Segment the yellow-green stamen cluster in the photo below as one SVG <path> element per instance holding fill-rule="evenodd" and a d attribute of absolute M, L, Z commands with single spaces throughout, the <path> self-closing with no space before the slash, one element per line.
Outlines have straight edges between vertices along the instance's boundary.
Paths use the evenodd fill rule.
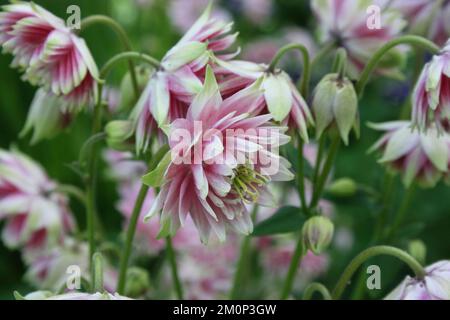
<path fill-rule="evenodd" d="M 261 187 L 268 182 L 268 179 L 256 171 L 248 165 L 241 165 L 232 171 L 234 174 L 232 180 L 232 188 L 243 201 L 250 204 L 256 202 L 258 199 L 260 194 L 258 188 Z"/>

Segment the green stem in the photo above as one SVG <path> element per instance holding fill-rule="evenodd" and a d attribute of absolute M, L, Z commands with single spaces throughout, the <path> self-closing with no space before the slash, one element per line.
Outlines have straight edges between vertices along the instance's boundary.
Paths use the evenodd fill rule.
<path fill-rule="evenodd" d="M 402 224 L 405 218 L 405 216 L 411 204 L 411 202 L 414 198 L 415 188 L 414 184 L 407 188 L 401 204 L 399 209 L 396 215 L 395 216 L 394 221 L 389 232 L 388 239 L 392 239 L 392 238 Z"/>
<path fill-rule="evenodd" d="M 375 53 L 369 61 L 362 72 L 360 78 L 355 87 L 360 98 L 364 91 L 364 89 L 372 73 L 385 54 L 393 48 L 399 45 L 406 44 L 413 45 L 428 50 L 432 53 L 435 54 L 439 53 L 439 47 L 428 39 L 418 36 L 410 35 L 407 35 L 394 39 L 388 42 L 375 52 Z"/>
<path fill-rule="evenodd" d="M 365 250 L 355 257 L 350 263 L 344 271 L 336 285 L 335 289 L 333 290 L 332 297 L 335 300 L 339 299 L 343 293 L 350 280 L 353 275 L 362 264 L 367 260 L 375 256 L 382 255 L 387 255 L 395 257 L 403 262 L 408 265 L 415 274 L 416 278 L 421 279 L 425 277 L 426 273 L 424 269 L 420 263 L 406 252 L 397 248 L 389 246 L 375 246 Z"/>
<path fill-rule="evenodd" d="M 377 244 L 377 243 L 382 237 L 388 216 L 390 205 L 390 199 L 392 198 L 393 190 L 395 179 L 394 175 L 386 171 L 383 183 L 382 190 L 383 192 L 381 198 L 381 205 L 382 207 L 379 213 L 374 234 L 373 240 L 373 244 Z"/>
<path fill-rule="evenodd" d="M 132 59 L 141 60 L 149 64 L 156 68 L 160 68 L 160 64 L 158 60 L 148 55 L 142 53 L 131 51 L 126 51 L 128 52 L 123 52 L 116 55 L 106 62 L 102 69 L 101 73 L 101 77 L 103 80 L 106 76 L 115 65 L 120 62 L 124 60 L 134 60 Z"/>
<path fill-rule="evenodd" d="M 60 185 L 56 187 L 54 191 L 57 192 L 63 193 L 73 197 L 77 199 L 81 204 L 86 205 L 86 196 L 84 192 L 82 190 L 75 186 L 69 185 Z"/>
<path fill-rule="evenodd" d="M 101 254 L 97 252 L 93 255 L 92 259 L 93 261 L 93 284 L 94 292 L 101 292 L 101 294 L 104 290 L 103 281 L 103 258 Z"/>
<path fill-rule="evenodd" d="M 172 242 L 171 237 L 167 237 L 166 240 L 166 246 L 167 256 L 171 267 L 172 279 L 174 283 L 177 299 L 182 300 L 183 298 L 183 287 L 182 287 L 180 279 L 179 279 L 177 266 L 175 254 L 172 244 Z"/>
<path fill-rule="evenodd" d="M 91 26 L 95 24 L 102 24 L 107 26 L 111 28 L 117 35 L 123 46 L 126 51 L 132 51 L 132 46 L 126 32 L 121 25 L 111 18 L 107 16 L 101 15 L 94 15 L 87 17 L 81 21 L 81 30 L 84 30 Z M 132 85 L 134 89 L 136 99 L 140 98 L 139 97 L 139 88 L 137 80 L 136 72 L 134 64 L 131 58 L 128 62 L 128 64 Z"/>
<path fill-rule="evenodd" d="M 321 171 L 322 164 L 322 160 L 325 148 L 326 140 L 326 135 L 323 134 L 319 139 L 319 145 L 315 163 L 315 165 L 312 183 L 313 181 L 313 188 L 315 189 L 317 185 L 318 181 L 319 175 Z M 313 193 L 315 192 L 314 190 Z"/>
<path fill-rule="evenodd" d="M 306 250 L 303 250 L 303 243 L 302 234 L 300 231 L 299 235 L 294 253 L 292 258 L 290 264 L 286 278 L 284 284 L 280 298 L 282 300 L 286 300 L 288 297 L 292 289 L 294 280 L 300 264 Z"/>
<path fill-rule="evenodd" d="M 239 259 L 237 264 L 236 269 L 234 276 L 232 288 L 229 296 L 230 300 L 235 300 L 239 298 L 238 296 L 240 288 L 244 279 L 247 263 L 249 257 L 249 253 L 251 246 L 251 236 L 245 236 L 241 243 Z M 255 203 L 251 216 L 253 221 L 255 221 L 258 209 L 258 207 Z"/>
<path fill-rule="evenodd" d="M 304 158 L 303 153 L 304 145 L 303 140 L 299 134 L 298 145 L 298 155 L 297 182 L 298 192 L 300 199 L 301 203 L 301 207 L 304 212 L 307 216 L 310 216 L 309 207 L 306 200 L 305 190 L 304 179 L 305 179 L 304 174 Z"/>
<path fill-rule="evenodd" d="M 300 84 L 300 90 L 304 98 L 308 95 L 310 78 L 311 69 L 310 60 L 309 54 L 307 49 L 304 45 L 300 44 L 288 44 L 280 49 L 276 54 L 272 60 L 269 66 L 269 71 L 273 73 L 277 65 L 283 56 L 288 52 L 292 50 L 297 50 L 301 52 L 303 58 L 303 62 L 304 68 L 303 73 Z"/>
<path fill-rule="evenodd" d="M 318 179 L 317 183 L 317 187 L 314 188 L 314 191 L 310 206 L 310 209 L 315 208 L 319 201 L 321 196 L 327 179 L 330 173 L 336 157 L 340 144 L 340 137 L 336 134 L 333 138 L 330 147 L 322 172 Z"/>
<path fill-rule="evenodd" d="M 327 55 L 335 48 L 336 44 L 334 41 L 329 41 L 331 42 L 326 43 L 320 51 L 316 54 L 312 60 L 311 64 L 311 68 L 312 68 L 321 60 Z"/>
<path fill-rule="evenodd" d="M 335 60 L 334 60 L 332 68 L 333 72 L 338 74 L 342 77 L 344 77 L 345 76 L 347 60 L 347 51 L 343 48 L 339 48 L 336 53 Z"/>
<path fill-rule="evenodd" d="M 319 283 L 310 283 L 312 284 L 308 285 L 304 292 L 303 299 L 304 300 L 311 300 L 312 297 L 315 292 L 319 292 L 325 300 L 330 300 L 332 299 L 328 289 L 323 285 Z"/>
<path fill-rule="evenodd" d="M 120 294 L 124 294 L 126 283 L 126 278 L 129 259 L 131 253 L 133 241 L 136 229 L 139 216 L 144 202 L 148 191 L 149 187 L 143 184 L 142 184 L 137 197 L 135 203 L 129 223 L 127 230 L 125 246 L 120 262 L 119 277 L 117 287 L 117 292 Z"/>

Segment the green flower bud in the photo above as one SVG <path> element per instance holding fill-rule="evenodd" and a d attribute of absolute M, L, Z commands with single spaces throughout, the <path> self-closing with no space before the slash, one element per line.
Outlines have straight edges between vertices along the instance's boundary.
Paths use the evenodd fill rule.
<path fill-rule="evenodd" d="M 125 291 L 125 295 L 129 297 L 136 297 L 134 298 L 140 297 L 145 294 L 145 293 L 150 287 L 150 279 L 148 274 L 145 270 L 136 267 L 128 268 L 127 275 L 127 281 Z"/>
<path fill-rule="evenodd" d="M 304 248 L 310 250 L 317 255 L 322 253 L 330 244 L 333 237 L 334 230 L 334 226 L 330 219 L 322 216 L 314 216 L 306 221 L 303 227 L 302 231 L 302 235 Z"/>
<path fill-rule="evenodd" d="M 312 106 L 316 122 L 316 131 L 317 137 L 320 137 L 326 129 L 335 124 L 343 141 L 348 146 L 348 136 L 353 127 L 356 131 L 359 126 L 358 105 L 358 100 L 356 92 L 352 83 L 347 77 L 341 77 L 337 74 L 328 74 L 320 81 L 315 90 Z"/>
<path fill-rule="evenodd" d="M 426 247 L 423 241 L 419 240 L 414 240 L 410 241 L 408 246 L 408 250 L 409 254 L 419 261 L 419 263 L 424 264 L 426 259 Z"/>
<path fill-rule="evenodd" d="M 339 197 L 350 197 L 356 194 L 356 193 L 358 189 L 357 185 L 354 180 L 353 180 L 349 178 L 340 178 L 342 179 L 335 180 L 327 189 L 328 193 L 329 193 L 334 196 Z"/>
<path fill-rule="evenodd" d="M 128 71 L 123 78 L 121 82 L 120 88 L 121 96 L 120 94 L 119 110 L 127 110 L 134 106 L 136 102 L 136 97 L 134 89 L 131 78 L 131 75 Z M 135 68 L 135 70 L 139 91 L 142 92 L 147 84 L 151 74 L 153 73 L 154 69 L 148 66 L 139 66 Z"/>
<path fill-rule="evenodd" d="M 128 120 L 116 120 L 110 122 L 105 126 L 105 130 L 107 137 L 106 139 L 109 146 L 114 149 L 120 151 L 125 151 L 133 149 L 133 135 L 134 129 L 133 122 Z"/>

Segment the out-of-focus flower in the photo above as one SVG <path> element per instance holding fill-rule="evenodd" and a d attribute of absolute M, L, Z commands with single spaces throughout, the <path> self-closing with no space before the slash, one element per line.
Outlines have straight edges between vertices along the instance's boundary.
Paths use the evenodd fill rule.
<path fill-rule="evenodd" d="M 158 128 L 164 128 L 174 120 L 185 116 L 187 109 L 193 98 L 202 88 L 201 78 L 204 74 L 204 70 L 210 59 L 210 52 L 217 53 L 219 58 L 228 59 L 234 55 L 223 54 L 235 41 L 237 34 L 230 34 L 233 25 L 220 20 L 216 20 L 211 17 L 212 4 L 211 2 L 201 16 L 179 41 L 164 57 L 161 62 L 161 69 L 155 72 L 151 77 L 133 112 L 132 117 L 136 124 L 136 151 L 145 151 L 149 145 L 151 133 Z"/>
<path fill-rule="evenodd" d="M 77 112 L 75 111 L 60 107 L 64 105 L 64 100 L 60 97 L 48 92 L 44 89 L 40 88 L 36 93 L 31 105 L 24 128 L 21 133 L 22 136 L 27 134 L 32 131 L 31 145 L 42 140 L 51 138 L 69 126 Z"/>
<path fill-rule="evenodd" d="M 62 194 L 56 191 L 57 183 L 51 180 L 37 163 L 17 151 L 7 151 L 0 149 L 0 219 L 7 220 L 3 230 L 3 240 L 8 247 L 15 248 L 23 246 L 30 248 L 38 248 L 47 244 L 53 244 L 74 227 L 74 222 L 68 207 L 68 199 Z"/>
<path fill-rule="evenodd" d="M 290 128 L 294 127 L 298 129 L 303 139 L 308 142 L 308 135 L 307 130 L 309 126 L 315 124 L 307 104 L 288 75 L 284 71 L 277 69 L 273 71 L 269 70 L 268 66 L 261 64 L 255 64 L 251 62 L 235 60 L 231 61 L 225 61 L 216 59 L 216 63 L 222 68 L 233 74 L 238 75 L 238 78 L 251 79 L 253 81 L 253 86 L 258 86 L 261 90 L 258 99 L 258 107 L 250 109 L 253 114 L 264 114 L 268 112 L 272 115 L 274 120 Z M 223 89 L 221 84 L 221 90 Z"/>
<path fill-rule="evenodd" d="M 79 270 L 82 276 L 89 280 L 90 275 L 89 268 L 89 256 L 87 243 L 77 241 L 71 237 L 67 237 L 62 240 L 60 244 L 51 248 L 44 248 L 40 250 L 25 250 L 23 253 L 23 258 L 28 267 L 25 277 L 27 281 L 38 288 L 58 292 L 66 285 L 71 275 L 69 267 L 76 266 Z M 117 280 L 117 272 L 107 263 L 105 263 L 104 270 L 104 288 L 109 292 L 114 292 Z"/>
<path fill-rule="evenodd" d="M 379 162 L 388 164 L 393 169 L 401 173 L 404 185 L 409 186 L 415 180 L 424 187 L 430 187 L 434 186 L 448 169 L 449 158 L 448 135 L 440 135 L 435 127 L 431 127 L 425 132 L 413 129 L 410 121 L 395 121 L 378 124 L 370 124 L 370 127 L 376 130 L 387 131 L 382 137 L 369 151 L 381 150 L 383 155 Z"/>
<path fill-rule="evenodd" d="M 435 263 L 425 268 L 426 276 L 421 280 L 414 278 L 408 277 L 395 289 L 391 293 L 384 298 L 387 300 L 450 300 L 450 261 L 444 260 Z"/>
<path fill-rule="evenodd" d="M 3 6 L 3 12 L 0 12 L 0 28 L 1 32 L 0 43 L 5 51 L 14 54 L 13 66 L 25 70 L 24 79 L 35 85 L 41 86 L 58 96 L 62 96 L 65 102 L 64 107 L 71 109 L 78 108 L 86 105 L 96 97 L 97 93 L 96 79 L 98 79 L 98 69 L 84 40 L 72 33 L 70 29 L 65 26 L 65 22 L 43 8 L 33 3 L 25 2 L 18 2 Z"/>
<path fill-rule="evenodd" d="M 270 17 L 273 9 L 273 5 L 272 0 L 240 0 L 241 4 L 241 11 L 245 17 L 253 23 L 257 25 L 263 25 Z"/>
<path fill-rule="evenodd" d="M 112 294 L 107 292 L 100 293 L 100 292 L 93 293 L 73 292 L 63 294 L 59 295 L 54 295 L 50 292 L 46 291 L 37 291 L 39 292 L 34 292 L 27 295 L 23 297 L 21 297 L 16 294 L 16 299 L 25 300 L 133 300 L 129 298 L 122 296 L 117 293 Z"/>
<path fill-rule="evenodd" d="M 189 108 L 186 119 L 178 119 L 172 123 L 169 136 L 170 152 L 164 173 L 164 183 L 154 205 L 147 217 L 161 211 L 161 236 L 173 235 L 189 214 L 199 231 L 202 241 L 207 241 L 212 230 L 223 241 L 226 235 L 225 227 L 229 226 L 240 233 L 249 234 L 253 228 L 250 216 L 244 204 L 258 202 L 263 205 L 273 205 L 273 199 L 267 187 L 269 181 L 284 181 L 292 179 L 293 175 L 288 169 L 290 165 L 286 160 L 278 155 L 278 148 L 289 141 L 289 137 L 283 134 L 284 129 L 270 125 L 271 115 L 265 115 L 253 117 L 248 112 L 248 102 L 251 106 L 253 98 L 260 96 L 259 90 L 254 86 L 229 98 L 222 100 L 217 83 L 212 70 L 208 66 L 203 89 L 195 98 Z"/>
<path fill-rule="evenodd" d="M 320 39 L 322 43 L 329 42 L 334 42 L 339 46 L 343 47 L 347 50 L 349 59 L 348 72 L 352 78 L 356 78 L 361 70 L 377 49 L 400 34 L 406 23 L 398 12 L 389 8 L 384 9 L 384 0 L 369 1 L 363 0 L 312 0 L 312 9 L 317 17 L 320 30 Z M 402 56 L 399 50 L 394 50 L 381 61 L 378 70 L 383 71 L 398 66 Z M 368 19 L 369 17 L 366 11 L 371 4 L 376 5 L 382 8 L 380 20 L 380 25 L 369 26 Z"/>
<path fill-rule="evenodd" d="M 349 79 L 336 74 L 329 74 L 322 79 L 315 89 L 314 98 L 312 104 L 312 108 L 315 116 L 317 136 L 319 138 L 329 126 L 335 124 L 344 143 L 348 146 L 348 136 L 353 127 L 358 134 L 359 123 L 358 100 L 356 92 L 352 83 Z"/>
<path fill-rule="evenodd" d="M 302 231 L 302 235 L 304 248 L 310 250 L 315 254 L 320 254 L 324 252 L 328 247 L 333 239 L 334 231 L 334 226 L 330 219 L 323 216 L 315 216 L 310 218 L 304 223 Z"/>
<path fill-rule="evenodd" d="M 417 83 L 413 95 L 413 105 L 412 118 L 413 124 L 418 126 L 422 130 L 426 129 L 430 122 L 434 122 L 440 131 L 443 126 L 441 122 L 450 120 L 450 70 L 448 66 L 450 62 L 450 42 L 448 42 L 439 54 L 433 56 L 432 60 L 425 65 Z"/>
<path fill-rule="evenodd" d="M 391 5 L 391 8 L 400 11 L 408 22 L 408 29 L 413 33 L 425 36 L 441 46 L 446 42 L 450 35 L 450 25 L 449 21 L 450 13 L 450 4 L 446 1 L 440 1 L 418 0 L 410 0 L 406 1 L 398 0 L 394 0 Z"/>

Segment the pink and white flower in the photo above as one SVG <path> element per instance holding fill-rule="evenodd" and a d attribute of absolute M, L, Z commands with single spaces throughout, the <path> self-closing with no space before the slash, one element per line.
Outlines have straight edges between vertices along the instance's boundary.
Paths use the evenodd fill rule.
<path fill-rule="evenodd" d="M 333 42 L 347 50 L 349 59 L 348 72 L 352 78 L 356 78 L 366 63 L 372 56 L 374 52 L 387 42 L 399 35 L 406 24 L 399 13 L 388 8 L 384 10 L 384 0 L 369 1 L 365 0 L 315 0 L 311 1 L 312 9 L 318 20 L 318 24 L 320 29 L 320 39 L 322 43 L 329 42 Z M 382 9 L 380 19 L 382 22 L 378 28 L 369 28 L 367 10 L 370 5 L 377 5 Z M 382 61 L 379 70 L 387 71 L 387 67 L 391 68 L 393 64 L 391 60 L 397 58 L 400 54 L 397 50 L 393 50 L 388 60 Z"/>
<path fill-rule="evenodd" d="M 425 65 L 417 83 L 413 95 L 413 104 L 412 119 L 413 123 L 423 130 L 426 129 L 430 122 L 434 122 L 440 131 L 443 127 L 442 122 L 450 121 L 450 42 L 447 43 L 439 54 L 433 56 L 432 60 Z"/>
<path fill-rule="evenodd" d="M 385 297 L 385 300 L 450 300 L 450 261 L 446 260 L 442 260 L 431 265 L 425 268 L 426 275 L 423 279 L 419 279 L 408 277 L 395 289 Z"/>
<path fill-rule="evenodd" d="M 23 2 L 18 2 L 3 6 L 3 12 L 0 12 L 0 28 L 1 32 L 0 43 L 5 51 L 14 55 L 12 65 L 25 71 L 24 78 L 34 85 L 42 86 L 47 90 L 58 96 L 63 96 L 65 103 L 60 107 L 70 109 L 82 107 L 91 102 L 97 95 L 96 79 L 98 79 L 98 69 L 84 40 L 72 33 L 70 29 L 65 26 L 64 21 L 54 15 L 43 8 L 33 3 Z"/>
<path fill-rule="evenodd" d="M 401 173 L 404 185 L 409 186 L 414 181 L 425 187 L 433 187 L 448 170 L 449 157 L 448 136 L 439 134 L 435 127 L 431 127 L 425 132 L 418 131 L 413 129 L 409 121 L 395 121 L 378 124 L 369 124 L 374 129 L 386 132 L 369 151 L 381 150 L 383 155 L 379 162 L 388 164 L 390 168 Z"/>
<path fill-rule="evenodd" d="M 62 194 L 56 191 L 57 183 L 49 179 L 42 167 L 26 156 L 16 151 L 6 151 L 0 149 L 0 220 L 7 220 L 3 230 L 3 240 L 8 247 L 15 248 L 25 246 L 29 249 L 35 249 L 50 244 L 54 244 L 64 235 L 73 229 L 74 222 L 68 207 L 68 199 Z"/>
<path fill-rule="evenodd" d="M 266 186 L 269 181 L 283 181 L 290 180 L 294 177 L 288 169 L 289 163 L 277 154 L 278 147 L 288 142 L 289 138 L 282 133 L 282 129 L 270 125 L 271 115 L 250 116 L 248 105 L 253 106 L 261 91 L 253 86 L 223 101 L 213 71 L 208 67 L 203 88 L 193 101 L 188 110 L 186 119 L 177 119 L 170 126 L 169 143 L 171 150 L 161 162 L 166 165 L 167 169 L 156 168 L 164 171 L 163 184 L 155 202 L 147 218 L 161 211 L 161 227 L 160 236 L 174 235 L 180 226 L 184 225 L 187 216 L 191 217 L 199 231 L 202 241 L 206 243 L 212 230 L 219 239 L 224 240 L 226 235 L 225 229 L 228 225 L 240 233 L 249 234 L 252 230 L 252 222 L 245 206 L 246 203 L 258 202 L 264 205 L 273 205 L 272 197 Z M 153 173 L 143 177 L 150 181 Z"/>
<path fill-rule="evenodd" d="M 117 293 L 112 294 L 107 292 L 99 293 L 101 292 L 92 293 L 76 292 L 72 292 L 58 295 L 54 295 L 52 292 L 46 291 L 36 291 L 38 292 L 33 292 L 23 297 L 17 295 L 16 293 L 16 298 L 20 300 L 131 300 L 133 299 L 123 296 L 122 296 Z"/>

